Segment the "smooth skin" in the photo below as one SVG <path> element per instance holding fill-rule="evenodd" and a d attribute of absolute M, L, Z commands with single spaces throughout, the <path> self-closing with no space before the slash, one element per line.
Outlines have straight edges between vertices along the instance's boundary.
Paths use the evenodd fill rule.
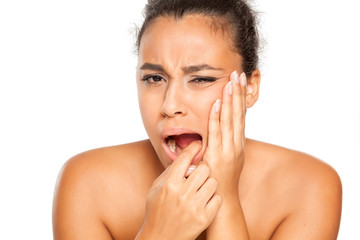
<path fill-rule="evenodd" d="M 159 17 L 145 31 L 140 45 L 137 72 L 137 83 L 140 109 L 149 140 L 123 145 L 92 150 L 75 156 L 66 163 L 60 174 L 55 192 L 53 216 L 54 239 L 208 239 L 336 239 L 340 221 L 342 192 L 340 179 L 335 171 L 325 163 L 309 155 L 258 141 L 246 139 L 244 131 L 246 108 L 252 107 L 259 97 L 260 73 L 257 69 L 246 80 L 241 67 L 242 58 L 233 51 L 225 33 L 214 32 L 206 18 L 196 15 L 189 15 L 177 21 L 172 18 Z M 181 151 L 173 164 L 165 152 L 160 132 L 168 128 L 186 128 L 197 132 L 203 137 L 202 142 L 195 141 Z M 200 156 L 195 169 L 188 178 L 183 178 L 195 156 Z M 189 66 L 203 66 L 205 64 L 214 68 L 189 68 Z M 213 81 L 203 79 L 210 76 L 217 79 Z"/>

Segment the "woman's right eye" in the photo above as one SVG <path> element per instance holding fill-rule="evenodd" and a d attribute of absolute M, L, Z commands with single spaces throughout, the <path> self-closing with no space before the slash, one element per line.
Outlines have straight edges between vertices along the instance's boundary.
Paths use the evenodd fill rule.
<path fill-rule="evenodd" d="M 155 84 L 165 80 L 164 78 L 158 75 L 147 75 L 145 76 L 141 79 L 141 80 L 147 83 L 151 84 Z"/>

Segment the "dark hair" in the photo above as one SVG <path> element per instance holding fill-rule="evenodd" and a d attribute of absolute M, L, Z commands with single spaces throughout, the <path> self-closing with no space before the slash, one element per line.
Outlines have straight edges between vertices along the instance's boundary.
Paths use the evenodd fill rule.
<path fill-rule="evenodd" d="M 228 33 L 232 42 L 232 46 L 237 53 L 242 57 L 242 67 L 247 76 L 250 77 L 253 71 L 258 68 L 259 37 L 257 27 L 256 14 L 251 8 L 248 3 L 243 0 L 148 0 L 144 10 L 144 21 L 137 34 L 136 46 L 138 51 L 142 36 L 148 26 L 158 17 L 168 17 L 172 16 L 177 20 L 182 18 L 187 15 L 194 14 L 199 14 L 213 19 L 212 23 L 215 29 L 221 29 Z"/>

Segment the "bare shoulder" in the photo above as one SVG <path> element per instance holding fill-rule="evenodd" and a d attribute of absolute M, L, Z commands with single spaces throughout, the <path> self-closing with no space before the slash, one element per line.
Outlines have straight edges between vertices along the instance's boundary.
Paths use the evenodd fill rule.
<path fill-rule="evenodd" d="M 336 171 L 328 164 L 308 154 L 261 142 L 252 141 L 253 149 L 261 149 L 260 152 L 253 152 L 252 154 L 257 155 L 257 159 L 261 159 L 263 165 L 267 167 L 267 173 L 265 178 L 267 183 L 267 187 L 272 191 L 273 195 L 278 201 L 284 214 L 283 220 L 277 229 L 274 235 L 274 239 L 336 239 L 337 234 L 340 222 L 342 198 L 342 190 L 341 181 Z"/>
<path fill-rule="evenodd" d="M 329 165 L 323 161 L 315 157 L 303 152 L 293 150 L 279 146 L 267 143 L 251 140 L 252 144 L 256 145 L 256 148 L 262 150 L 257 152 L 258 155 L 263 155 L 262 159 L 266 159 L 266 161 L 270 161 L 273 165 L 273 174 L 281 175 L 285 174 L 293 176 L 295 178 L 305 178 L 312 183 L 319 181 L 328 180 L 334 181 L 340 184 L 340 179 L 336 171 Z"/>
<path fill-rule="evenodd" d="M 72 186 L 78 184 L 84 184 L 91 187 L 84 189 L 77 189 L 83 191 L 96 191 L 96 187 L 98 186 L 102 188 L 102 192 L 108 188 L 112 188 L 112 183 L 116 183 L 117 186 L 123 188 L 129 185 L 127 181 L 129 178 L 133 177 L 132 182 L 136 184 L 137 181 L 141 182 L 145 180 L 151 172 L 151 167 L 155 169 L 154 163 L 156 164 L 155 154 L 149 142 L 147 140 L 138 142 L 115 146 L 100 148 L 87 151 L 79 154 L 73 157 L 65 163 L 59 175 L 57 187 L 61 187 L 68 184 Z M 136 177 L 133 175 L 139 175 Z"/>
<path fill-rule="evenodd" d="M 131 219 L 131 215 L 136 216 L 136 211 L 129 215 L 129 211 L 136 209 L 137 205 L 142 206 L 148 189 L 158 174 L 159 169 L 157 163 L 156 155 L 148 140 L 134 143 L 91 150 L 77 155 L 66 162 L 60 173 L 55 191 L 53 216 L 54 234 L 56 239 L 97 239 L 106 237 L 113 238 L 110 228 L 114 221 L 121 223 L 127 220 Z"/>
<path fill-rule="evenodd" d="M 305 153 L 289 149 L 275 145 L 254 140 L 250 140 L 249 146 L 251 158 L 257 159 L 257 164 L 266 165 L 268 177 L 274 178 L 274 181 L 278 180 L 282 182 L 286 180 L 293 184 L 299 184 L 306 189 L 316 187 L 320 185 L 323 188 L 334 188 L 336 189 L 341 188 L 341 182 L 337 173 L 330 165 L 315 157 Z"/>

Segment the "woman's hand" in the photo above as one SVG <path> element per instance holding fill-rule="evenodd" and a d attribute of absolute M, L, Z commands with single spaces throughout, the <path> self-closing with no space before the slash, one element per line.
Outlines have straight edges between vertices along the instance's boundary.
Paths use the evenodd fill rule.
<path fill-rule="evenodd" d="M 220 196 L 215 193 L 217 186 L 216 180 L 210 176 L 210 168 L 204 163 L 199 164 L 187 179 L 184 177 L 193 159 L 201 148 L 201 142 L 194 141 L 180 153 L 175 162 L 171 165 L 156 179 L 148 193 L 146 205 L 146 212 L 143 225 L 136 239 L 194 239 L 204 230 L 209 226 L 218 211 L 222 201 Z"/>
<path fill-rule="evenodd" d="M 238 199 L 238 187 L 239 179 L 244 163 L 244 154 L 245 136 L 244 131 L 246 107 L 246 77 L 244 73 L 239 77 L 236 71 L 231 74 L 229 83 L 223 88 L 223 100 L 220 109 L 220 100 L 217 100 L 212 107 L 209 119 L 209 124 L 208 145 L 203 158 L 204 162 L 210 166 L 211 170 L 211 174 L 218 182 L 218 188 L 217 192 L 222 196 L 224 200 L 229 198 L 234 199 Z"/>
<path fill-rule="evenodd" d="M 246 77 L 243 73 L 239 79 L 237 72 L 233 72 L 230 77 L 230 82 L 224 87 L 222 104 L 220 109 L 220 102 L 218 99 L 212 107 L 209 119 L 209 126 L 208 145 L 203 158 L 204 162 L 210 166 L 211 170 L 211 176 L 215 178 L 218 182 L 217 193 L 222 197 L 223 202 L 219 210 L 212 223 L 208 227 L 206 235 L 208 240 L 219 239 L 249 239 L 246 223 L 239 197 L 239 179 L 243 168 L 245 157 L 244 151 L 245 139 L 244 131 L 246 107 Z"/>
<path fill-rule="evenodd" d="M 244 150 L 245 140 L 244 127 L 246 108 L 246 78 L 244 73 L 239 78 L 236 72 L 232 72 L 229 83 L 224 87 L 223 94 L 223 100 L 220 114 L 220 100 L 216 101 L 211 110 L 209 121 L 209 126 L 208 145 L 203 160 L 211 167 L 211 174 L 218 182 L 218 186 L 217 193 L 222 197 L 223 202 L 218 212 L 213 221 L 207 230 L 206 235 L 208 240 L 223 239 L 240 239 L 244 240 L 249 239 L 246 223 L 239 197 L 239 179 L 243 168 L 245 155 Z"/>

